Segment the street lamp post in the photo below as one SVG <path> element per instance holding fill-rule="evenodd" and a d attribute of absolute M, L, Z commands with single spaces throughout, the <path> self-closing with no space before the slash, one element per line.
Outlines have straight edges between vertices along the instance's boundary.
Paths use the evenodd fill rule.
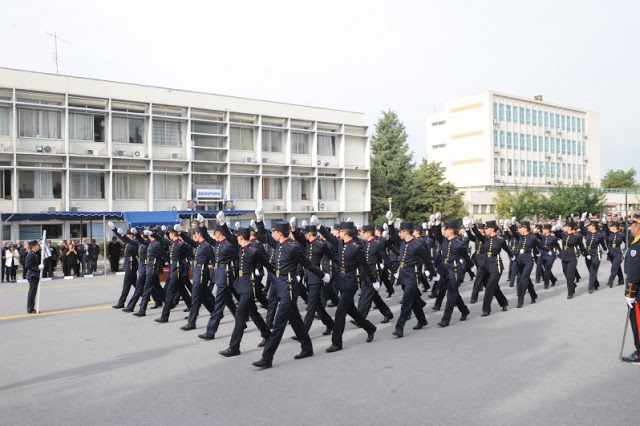
<path fill-rule="evenodd" d="M 389 211 L 392 211 L 392 197 L 388 197 L 387 199 L 389 206 Z"/>

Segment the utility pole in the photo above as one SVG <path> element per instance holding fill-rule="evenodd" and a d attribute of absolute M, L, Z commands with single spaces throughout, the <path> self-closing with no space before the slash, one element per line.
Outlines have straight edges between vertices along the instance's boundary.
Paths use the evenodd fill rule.
<path fill-rule="evenodd" d="M 58 57 L 58 39 L 68 44 L 70 44 L 71 43 L 57 36 L 57 33 L 48 33 L 48 35 L 54 38 L 54 44 L 55 48 L 54 55 L 54 59 L 56 67 L 56 74 L 59 74 Z"/>

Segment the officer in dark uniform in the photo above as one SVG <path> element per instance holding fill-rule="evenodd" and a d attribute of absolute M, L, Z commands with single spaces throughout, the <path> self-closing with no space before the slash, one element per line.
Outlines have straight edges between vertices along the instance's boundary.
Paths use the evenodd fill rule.
<path fill-rule="evenodd" d="M 125 244 L 124 253 L 124 261 L 123 268 L 125 273 L 123 281 L 123 285 L 121 295 L 116 305 L 113 305 L 112 308 L 119 309 L 124 308 L 127 297 L 131 288 L 133 287 L 135 293 L 136 277 L 136 272 L 138 268 L 137 252 L 138 250 L 138 242 L 133 239 L 133 234 L 130 229 L 125 235 L 122 229 L 116 229 L 113 223 L 109 221 L 109 224 L 115 236 L 121 240 Z"/>
<path fill-rule="evenodd" d="M 587 253 L 585 260 L 586 265 L 589 272 L 588 294 L 592 294 L 594 290 L 598 290 L 599 284 L 597 277 L 601 259 L 601 249 L 606 252 L 607 250 L 604 234 L 598 230 L 598 223 L 594 221 L 589 221 L 587 224 L 585 230 L 584 220 L 581 220 L 580 225 L 581 231 L 585 236 L 585 243 L 584 243 Z"/>
<path fill-rule="evenodd" d="M 195 249 L 195 263 L 193 271 L 193 284 L 191 298 L 191 307 L 189 313 L 187 324 L 180 328 L 185 331 L 196 329 L 196 321 L 201 305 L 204 304 L 207 310 L 211 313 L 215 307 L 215 300 L 208 288 L 208 282 L 210 278 L 208 272 L 209 264 L 214 258 L 214 252 L 212 247 L 204 236 L 207 232 L 205 227 L 197 226 L 193 233 L 193 239 L 189 238 L 185 233 L 181 234 L 185 242 Z"/>
<path fill-rule="evenodd" d="M 256 223 L 259 237 L 262 241 L 275 249 L 274 261 L 275 265 L 275 280 L 274 285 L 276 289 L 278 298 L 278 308 L 274 320 L 272 333 L 265 345 L 261 359 L 252 364 L 259 368 L 270 368 L 275 353 L 282 339 L 286 327 L 289 322 L 301 345 L 301 352 L 293 358 L 297 359 L 313 356 L 313 346 L 298 309 L 297 302 L 300 284 L 296 278 L 298 264 L 302 264 L 308 271 L 324 278 L 325 283 L 329 281 L 329 276 L 320 269 L 313 265 L 305 255 L 299 244 L 289 238 L 290 226 L 289 222 L 276 222 L 270 235 L 263 225 L 264 211 L 259 208 L 256 212 Z"/>
<path fill-rule="evenodd" d="M 556 258 L 556 252 L 560 252 L 560 247 L 558 237 L 551 232 L 552 227 L 551 223 L 543 225 L 542 234 L 537 234 L 539 240 L 541 244 L 541 251 L 539 255 L 539 261 L 542 266 L 542 273 L 545 290 L 549 288 L 551 281 L 551 286 L 555 286 L 556 279 L 552 272 L 552 268 Z"/>
<path fill-rule="evenodd" d="M 386 240 L 374 237 L 374 225 L 364 225 L 362 228 L 362 242 L 365 253 L 365 258 L 376 278 L 377 286 L 375 287 L 365 279 L 366 284 L 361 287 L 361 295 L 358 304 L 358 309 L 366 319 L 372 303 L 384 317 L 381 323 L 387 323 L 394 318 L 393 314 L 388 306 L 382 299 L 378 293 L 383 274 L 391 267 L 391 262 L 385 250 Z"/>
<path fill-rule="evenodd" d="M 154 287 L 161 296 L 160 300 L 164 300 L 164 292 L 161 287 L 159 281 L 159 275 L 162 270 L 162 265 L 166 254 L 162 241 L 162 237 L 158 234 L 157 230 L 145 230 L 144 233 L 150 240 L 147 250 L 147 267 L 142 298 L 139 310 L 134 315 L 138 317 L 142 317 L 146 315 L 147 306 L 150 299 L 151 293 Z M 157 307 L 163 306 L 158 304 Z"/>
<path fill-rule="evenodd" d="M 556 235 L 562 242 L 562 250 L 560 253 L 560 258 L 562 262 L 563 272 L 566 279 L 568 292 L 567 299 L 572 299 L 575 292 L 576 284 L 576 278 L 577 256 L 578 250 L 586 255 L 586 251 L 580 235 L 575 233 L 577 227 L 577 223 L 567 221 L 563 227 L 563 231 L 556 230 Z"/>
<path fill-rule="evenodd" d="M 149 240 L 147 236 L 136 228 L 132 228 L 131 231 L 134 235 L 138 244 L 138 249 L 137 253 L 138 261 L 138 268 L 135 289 L 134 293 L 126 307 L 123 311 L 128 313 L 133 312 L 138 301 L 143 295 L 147 269 L 147 251 L 149 244 Z M 158 294 L 156 289 L 152 287 L 151 296 L 157 304 L 163 304 L 161 294 Z"/>
<path fill-rule="evenodd" d="M 518 266 L 518 272 L 519 276 L 517 290 L 518 303 L 516 308 L 521 308 L 524 303 L 524 298 L 527 291 L 529 292 L 532 304 L 536 303 L 537 297 L 531 277 L 534 265 L 533 254 L 534 250 L 540 250 L 541 246 L 540 242 L 531 232 L 530 221 L 521 221 L 517 229 L 515 224 L 510 225 L 512 234 L 517 236 L 516 252 L 514 252 Z"/>
<path fill-rule="evenodd" d="M 275 268 L 270 264 L 263 251 L 257 250 L 251 243 L 251 233 L 249 228 L 237 228 L 237 239 L 239 247 L 238 264 L 238 275 L 235 285 L 237 291 L 240 296 L 235 316 L 235 324 L 229 346 L 226 350 L 220 351 L 219 354 L 223 356 L 228 357 L 240 355 L 240 344 L 246 325 L 247 317 L 250 315 L 258 328 L 263 339 L 268 339 L 271 333 L 261 316 L 257 312 L 257 308 L 254 301 L 257 290 L 253 281 L 255 278 L 255 271 L 259 264 L 271 271 L 275 273 Z"/>
<path fill-rule="evenodd" d="M 169 276 L 165 289 L 166 291 L 165 300 L 161 316 L 154 320 L 159 323 L 167 323 L 171 311 L 177 303 L 179 293 L 189 309 L 191 306 L 191 296 L 184 283 L 186 273 L 188 278 L 188 269 L 189 259 L 193 258 L 193 254 L 188 245 L 178 236 L 182 229 L 178 223 L 169 232 L 171 243 L 169 250 L 170 265 Z"/>
<path fill-rule="evenodd" d="M 337 280 L 340 293 L 340 299 L 335 314 L 335 320 L 331 346 L 325 350 L 330 353 L 342 350 L 342 336 L 344 331 L 346 315 L 348 314 L 356 321 L 357 325 L 367 331 L 367 343 L 372 341 L 377 328 L 358 311 L 354 303 L 354 297 L 361 284 L 361 276 L 366 274 L 373 286 L 377 284 L 376 278 L 367 263 L 363 248 L 354 238 L 356 230 L 353 222 L 340 222 L 340 240 L 331 234 L 328 228 L 321 226 L 315 214 L 310 220 L 310 224 L 317 226 L 323 237 L 338 249 L 339 269 Z"/>
<path fill-rule="evenodd" d="M 264 269 L 260 266 L 258 266 L 255 272 L 254 281 L 256 292 L 255 299 L 260 303 L 263 308 L 268 309 L 268 299 L 264 291 L 265 287 L 262 282 L 265 276 Z M 251 236 L 250 241 L 251 245 L 257 250 L 261 252 L 265 257 L 269 258 L 267 253 L 262 242 L 257 238 L 257 231 L 252 227 L 250 227 Z"/>
<path fill-rule="evenodd" d="M 40 270 L 44 269 L 44 265 L 40 264 L 38 254 L 40 246 L 37 240 L 33 240 L 29 242 L 29 250 L 25 259 L 24 266 L 26 272 L 26 276 L 29 286 L 27 305 L 27 314 L 36 314 L 37 312 L 35 308 L 35 301 L 39 283 L 40 275 Z"/>
<path fill-rule="evenodd" d="M 640 282 L 640 214 L 634 214 L 629 229 L 633 239 L 629 244 L 624 264 L 624 268 L 626 276 L 625 298 L 629 308 L 629 317 L 636 350 L 630 355 L 622 358 L 623 361 L 633 363 L 640 363 L 640 306 L 638 298 Z"/>
<path fill-rule="evenodd" d="M 620 228 L 620 222 L 612 222 L 608 225 L 605 218 L 604 229 L 607 241 L 608 250 L 607 258 L 611 263 L 611 272 L 607 283 L 609 287 L 613 286 L 614 279 L 618 276 L 618 285 L 622 285 L 624 279 L 621 266 L 623 258 L 622 246 L 625 242 L 625 235 L 621 232 L 619 232 Z"/>
<path fill-rule="evenodd" d="M 486 248 L 484 245 L 484 231 L 485 225 L 481 224 L 475 225 L 470 218 L 467 223 L 469 230 L 468 235 L 470 240 L 475 243 L 475 250 L 471 258 L 477 267 L 477 271 L 472 291 L 470 302 L 472 304 L 476 303 L 480 292 L 486 283 L 487 277 L 487 272 L 485 268 L 486 260 Z"/>

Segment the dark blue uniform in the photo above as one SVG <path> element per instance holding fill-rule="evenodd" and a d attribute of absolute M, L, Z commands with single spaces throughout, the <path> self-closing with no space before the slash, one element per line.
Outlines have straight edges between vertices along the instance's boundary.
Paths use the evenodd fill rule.
<path fill-rule="evenodd" d="M 611 232 L 606 224 L 604 228 L 607 239 L 608 253 L 607 258 L 611 263 L 611 269 L 608 281 L 608 286 L 612 288 L 615 277 L 618 276 L 618 285 L 622 285 L 624 280 L 621 266 L 623 258 L 623 253 L 622 246 L 625 242 L 625 235 L 620 232 Z"/>
<path fill-rule="evenodd" d="M 40 276 L 39 269 L 39 255 L 30 250 L 29 251 L 26 256 L 24 266 L 26 273 L 26 279 L 28 280 L 29 286 L 27 305 L 27 313 L 36 313 L 35 306 L 35 300 L 38 288 Z"/>
<path fill-rule="evenodd" d="M 178 238 L 170 242 L 169 255 L 170 262 L 169 271 L 169 275 L 165 290 L 166 290 L 165 300 L 161 316 L 155 321 L 164 322 L 168 321 L 171 309 L 176 306 L 178 293 L 181 296 L 188 308 L 191 308 L 191 298 L 188 290 L 185 285 L 185 280 L 188 280 L 189 260 L 193 257 L 193 253 L 185 242 Z"/>
<path fill-rule="evenodd" d="M 135 289 L 134 293 L 129 302 L 124 310 L 126 312 L 133 312 L 134 309 L 138 301 L 143 295 L 147 269 L 147 249 L 149 244 L 149 240 L 142 237 L 138 234 L 136 234 L 136 239 L 138 243 L 138 249 L 137 253 L 138 261 L 138 268 Z M 162 290 L 158 282 L 158 287 L 152 289 L 150 294 L 154 301 L 161 304 L 164 299 L 162 295 Z"/>
<path fill-rule="evenodd" d="M 517 307 L 521 307 L 524 303 L 524 298 L 527 291 L 529 292 L 531 299 L 531 303 L 535 303 L 537 299 L 537 294 L 535 291 L 531 276 L 534 264 L 533 255 L 534 250 L 540 250 L 541 245 L 538 239 L 532 234 L 520 235 L 517 232 L 514 224 L 512 227 L 512 233 L 517 236 L 516 250 L 514 252 L 518 266 L 518 272 L 519 276 L 517 289 L 518 303 Z"/>
<path fill-rule="evenodd" d="M 153 289 L 160 287 L 159 276 L 162 270 L 162 266 L 166 255 L 165 249 L 160 241 L 154 240 L 149 243 L 147 250 L 147 266 L 143 293 L 139 311 L 134 315 L 139 316 L 145 316 L 147 307 Z"/>
<path fill-rule="evenodd" d="M 556 259 L 556 252 L 560 251 L 559 239 L 553 234 L 549 233 L 549 235 L 537 235 L 541 245 L 538 261 L 542 269 L 542 273 L 544 288 L 548 290 L 550 281 L 552 286 L 553 286 L 557 280 L 551 271 Z"/>
<path fill-rule="evenodd" d="M 372 237 L 369 241 L 361 240 L 364 247 L 366 260 L 378 283 L 383 283 L 382 277 L 385 270 L 391 267 L 391 263 L 385 249 L 385 245 L 386 241 Z M 392 319 L 393 315 L 390 309 L 380 296 L 377 290 L 374 289 L 372 285 L 368 280 L 365 280 L 361 286 L 361 293 L 358 304 L 358 310 L 367 318 L 372 302 L 384 317 L 383 323 L 385 323 Z"/>
<path fill-rule="evenodd" d="M 624 263 L 624 271 L 626 275 L 625 297 L 635 299 L 635 302 L 629 310 L 629 318 L 631 325 L 636 351 L 634 352 L 635 358 L 629 359 L 627 356 L 622 359 L 626 361 L 638 362 L 638 356 L 640 356 L 640 307 L 638 298 L 640 283 L 640 236 L 633 239 L 629 244 Z M 634 221 L 640 221 L 640 217 L 634 217 Z"/>
<path fill-rule="evenodd" d="M 123 308 L 127 297 L 132 286 L 135 294 L 136 274 L 138 267 L 137 253 L 138 247 L 138 242 L 131 239 L 125 235 L 118 234 L 117 230 L 113 229 L 114 235 L 120 239 L 125 244 L 124 255 L 124 261 L 123 268 L 125 273 L 123 283 L 122 291 L 118 301 L 114 308 Z"/>
<path fill-rule="evenodd" d="M 197 243 L 186 235 L 182 235 L 185 242 L 195 249 L 195 261 L 193 271 L 193 284 L 191 298 L 191 305 L 186 328 L 195 328 L 196 321 L 201 305 L 204 304 L 207 310 L 211 313 L 215 307 L 215 300 L 208 288 L 208 284 L 210 277 L 208 272 L 210 263 L 214 258 L 214 251 L 211 245 L 205 240 Z M 202 234 L 206 232 L 206 229 L 201 229 Z"/>
<path fill-rule="evenodd" d="M 571 299 L 574 295 L 576 286 L 575 283 L 576 278 L 577 256 L 579 251 L 586 255 L 586 250 L 583 244 L 581 235 L 577 234 L 570 234 L 559 231 L 555 233 L 562 242 L 562 250 L 560 253 L 560 258 L 562 262 L 563 270 L 567 283 L 568 294 L 567 298 Z"/>
<path fill-rule="evenodd" d="M 598 231 L 592 232 L 583 229 L 585 236 L 585 243 L 584 243 L 588 257 L 585 257 L 585 261 L 589 274 L 589 281 L 588 290 L 590 294 L 599 287 L 597 276 L 601 260 L 601 249 L 606 252 L 607 250 L 604 234 Z"/>

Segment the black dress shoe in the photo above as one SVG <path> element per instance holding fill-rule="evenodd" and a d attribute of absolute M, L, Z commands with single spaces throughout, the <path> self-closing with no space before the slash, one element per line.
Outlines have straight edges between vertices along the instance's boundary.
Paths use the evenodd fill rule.
<path fill-rule="evenodd" d="M 377 329 L 378 328 L 374 328 L 373 330 L 367 332 L 367 337 L 366 342 L 368 343 L 372 341 L 373 341 L 375 333 Z"/>
<path fill-rule="evenodd" d="M 569 294 L 567 297 L 567 299 L 572 299 L 573 298 L 573 294 Z"/>
<path fill-rule="evenodd" d="M 475 304 L 477 301 L 477 299 L 471 299 L 470 302 L 470 304 Z"/>
<path fill-rule="evenodd" d="M 383 323 L 388 323 L 391 319 L 395 318 L 394 317 L 392 313 L 387 314 L 389 315 L 384 316 L 386 317 L 380 322 Z"/>
<path fill-rule="evenodd" d="M 32 311 L 28 311 L 28 314 L 35 314 L 38 312 L 34 310 L 30 310 Z"/>
<path fill-rule="evenodd" d="M 427 326 L 429 324 L 427 323 L 422 323 L 418 322 L 416 326 L 413 327 L 413 330 L 419 330 Z"/>
<path fill-rule="evenodd" d="M 252 363 L 253 366 L 263 369 L 270 368 L 272 367 L 272 362 L 264 359 L 262 359 L 258 361 Z"/>
<path fill-rule="evenodd" d="M 502 311 L 507 311 L 508 309 L 508 305 L 504 305 L 506 306 L 502 306 Z"/>
<path fill-rule="evenodd" d="M 296 335 L 292 335 L 294 336 L 291 336 L 291 339 L 295 341 L 299 341 L 299 339 Z"/>
<path fill-rule="evenodd" d="M 355 327 L 360 327 L 356 321 L 354 320 L 350 320 L 350 322 L 351 324 L 357 326 Z"/>
<path fill-rule="evenodd" d="M 264 347 L 266 345 L 267 339 L 268 338 L 263 338 L 261 342 L 256 346 L 259 347 Z"/>
<path fill-rule="evenodd" d="M 532 298 L 531 303 L 531 304 L 535 304 L 537 299 L 538 298 Z"/>
<path fill-rule="evenodd" d="M 112 308 L 116 309 L 120 309 L 124 308 L 124 304 L 115 304 L 117 305 L 113 305 Z"/>
<path fill-rule="evenodd" d="M 241 353 L 239 349 L 234 349 L 228 348 L 222 351 L 219 351 L 219 355 L 221 355 L 225 357 L 231 357 L 240 355 Z"/>
<path fill-rule="evenodd" d="M 133 312 L 133 309 L 129 308 L 125 308 L 124 310 L 123 308 L 123 312 L 129 313 Z"/>
<path fill-rule="evenodd" d="M 593 290 L 588 290 L 588 294 L 593 294 Z"/>
<path fill-rule="evenodd" d="M 545 289 L 549 289 L 549 285 L 545 285 L 544 288 Z"/>
<path fill-rule="evenodd" d="M 325 330 L 322 334 L 325 336 L 327 335 L 331 335 L 333 331 L 333 327 L 331 326 L 327 326 Z"/>
<path fill-rule="evenodd" d="M 162 307 L 164 305 L 162 304 L 156 304 L 149 309 L 157 309 Z"/>
<path fill-rule="evenodd" d="M 337 344 L 333 344 L 328 348 L 325 350 L 327 351 L 325 352 L 330 353 L 342 350 L 342 346 L 336 345 Z"/>
<path fill-rule="evenodd" d="M 403 337 L 403 331 L 396 330 L 391 334 L 399 338 Z"/>
<path fill-rule="evenodd" d="M 481 317 L 485 317 L 490 315 L 490 312 L 483 311 L 481 315 Z"/>
<path fill-rule="evenodd" d="M 516 307 L 518 308 L 522 308 L 523 305 L 520 303 L 518 303 Z"/>
<path fill-rule="evenodd" d="M 469 312 L 462 314 L 462 315 L 460 319 L 460 321 L 466 321 L 467 318 L 470 313 L 471 312 Z"/>
<path fill-rule="evenodd" d="M 191 324 L 189 323 L 181 327 L 181 331 L 182 330 L 186 331 L 193 330 L 196 328 L 195 324 Z"/>
<path fill-rule="evenodd" d="M 640 356 L 635 352 L 631 354 L 631 355 L 623 357 L 622 358 L 621 360 L 625 362 L 634 363 L 640 363 Z"/>
<path fill-rule="evenodd" d="M 190 308 L 185 308 L 184 307 L 183 312 L 190 312 Z"/>
<path fill-rule="evenodd" d="M 168 323 L 168 319 L 164 318 L 158 318 L 154 320 L 155 322 L 162 323 Z"/>
<path fill-rule="evenodd" d="M 198 335 L 198 337 L 204 340 L 213 340 L 214 338 L 214 336 L 211 336 L 205 333 Z"/>
<path fill-rule="evenodd" d="M 440 306 L 438 305 L 434 305 L 431 309 L 435 311 L 436 311 L 440 310 Z"/>
<path fill-rule="evenodd" d="M 441 327 L 445 327 L 449 326 L 449 323 L 448 322 L 440 321 L 437 325 Z"/>
<path fill-rule="evenodd" d="M 294 359 L 301 359 L 313 356 L 314 355 L 313 351 L 305 351 L 303 350 L 298 354 L 294 356 Z"/>
<path fill-rule="evenodd" d="M 137 312 L 132 315 L 139 317 L 144 317 L 146 314 L 143 312 Z"/>

